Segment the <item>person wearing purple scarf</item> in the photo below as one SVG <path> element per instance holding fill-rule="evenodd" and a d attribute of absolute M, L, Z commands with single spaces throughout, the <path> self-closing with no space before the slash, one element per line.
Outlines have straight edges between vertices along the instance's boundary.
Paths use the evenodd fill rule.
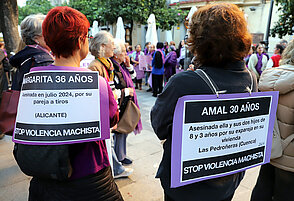
<path fill-rule="evenodd" d="M 266 67 L 268 59 L 267 58 L 263 53 L 263 46 L 260 44 L 258 44 L 256 48 L 256 53 L 252 54 L 249 60 L 248 67 L 251 71 L 255 73 L 256 77 L 259 79 L 260 76 L 262 72 Z"/>
<path fill-rule="evenodd" d="M 147 55 L 149 51 L 149 45 L 151 45 L 151 43 L 150 42 L 146 42 L 144 51 L 144 55 Z"/>
<path fill-rule="evenodd" d="M 118 102 L 120 103 L 119 108 L 120 112 L 119 114 L 120 118 L 121 118 L 126 108 L 127 103 L 130 99 L 134 101 L 138 108 L 139 108 L 138 102 L 136 94 L 131 77 L 127 68 L 131 65 L 129 60 L 122 41 L 118 39 L 115 39 L 115 44 L 114 57 L 111 58 L 114 68 L 114 79 L 115 89 L 114 93 L 118 96 Z M 120 133 L 114 131 L 114 154 L 113 160 L 114 178 L 126 177 L 131 174 L 133 170 L 129 168 L 124 168 L 118 161 L 119 161 L 124 165 L 129 165 L 133 161 L 126 156 L 126 139 L 128 135 Z M 135 135 L 136 134 L 140 133 L 142 129 L 142 124 L 141 118 L 134 131 Z"/>
<path fill-rule="evenodd" d="M 172 45 L 173 46 L 170 46 L 171 51 L 170 52 L 167 56 L 165 60 L 164 69 L 164 75 L 167 83 L 169 79 L 172 75 L 176 74 L 176 70 L 177 60 L 176 48 Z"/>
<path fill-rule="evenodd" d="M 134 68 L 136 72 L 136 77 L 135 79 L 136 87 L 134 88 L 142 90 L 140 89 L 142 89 L 142 78 L 144 78 L 144 71 L 140 69 L 139 68 L 139 57 L 140 55 L 144 55 L 144 54 L 141 50 L 141 45 L 139 44 L 137 44 L 135 48 L 136 51 L 132 53 L 131 58 L 131 60 L 134 64 Z"/>

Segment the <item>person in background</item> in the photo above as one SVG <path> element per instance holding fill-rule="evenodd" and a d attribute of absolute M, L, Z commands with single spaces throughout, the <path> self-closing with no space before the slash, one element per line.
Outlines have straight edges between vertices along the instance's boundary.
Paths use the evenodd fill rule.
<path fill-rule="evenodd" d="M 284 46 L 283 46 L 280 44 L 276 44 L 276 46 L 274 50 L 274 54 L 269 60 L 267 64 L 267 67 L 266 68 L 278 67 L 279 66 L 279 62 L 281 58 L 281 56 L 284 50 Z"/>
<path fill-rule="evenodd" d="M 260 41 L 259 44 L 260 45 L 263 47 L 263 56 L 264 54 L 267 58 L 267 60 L 269 60 L 269 56 L 267 52 L 266 46 L 266 42 L 264 41 Z"/>
<path fill-rule="evenodd" d="M 123 199 L 113 179 L 107 153 L 105 140 L 73 144 L 69 145 L 69 163 L 71 164 L 72 170 L 68 180 L 62 181 L 51 179 L 45 179 L 37 177 L 33 177 L 30 183 L 29 196 L 29 201 L 46 201 L 93 200 L 116 201 L 122 201 Z M 74 9 L 69 7 L 55 7 L 49 11 L 42 25 L 44 39 L 52 51 L 56 58 L 53 65 L 42 67 L 34 67 L 32 71 L 46 70 L 51 69 L 55 71 L 88 71 L 90 70 L 80 68 L 80 61 L 84 59 L 87 55 L 89 50 L 88 31 L 90 24 L 85 15 Z M 110 126 L 114 126 L 117 122 L 118 118 L 118 114 L 117 105 L 110 87 L 106 82 L 106 94 L 101 94 L 100 98 L 108 101 L 109 109 L 109 114 L 105 114 L 110 121 Z M 61 163 L 67 163 L 62 160 Z M 90 104 L 86 102 L 83 104 Z"/>
<path fill-rule="evenodd" d="M 257 92 L 257 86 L 256 77 L 252 76 L 246 67 L 243 59 L 248 54 L 252 40 L 252 36 L 248 31 L 246 22 L 243 13 L 236 5 L 227 3 L 220 3 L 203 6 L 194 13 L 191 19 L 188 43 L 190 47 L 190 51 L 196 56 L 194 60 L 195 66 L 205 72 L 220 90 L 224 90 L 228 93 L 248 93 L 247 87 L 252 88 L 252 92 Z M 237 173 L 222 177 L 211 179 L 190 184 L 176 188 L 171 188 L 171 146 L 173 135 L 179 135 L 182 133 L 172 133 L 174 113 L 178 99 L 187 95 L 200 95 L 213 93 L 209 85 L 196 73 L 189 70 L 175 75 L 170 78 L 163 91 L 158 97 L 151 111 L 151 123 L 154 131 L 160 140 L 165 140 L 163 145 L 164 151 L 162 159 L 156 177 L 160 179 L 164 192 L 164 201 L 228 201 L 232 200 L 235 191 L 239 185 L 244 175 L 244 172 Z"/>
<path fill-rule="evenodd" d="M 280 43 L 285 49 L 287 47 L 288 43 L 288 41 L 283 39 L 283 40 L 280 41 Z"/>
<path fill-rule="evenodd" d="M 26 46 L 21 50 L 9 59 L 11 66 L 16 67 L 17 70 L 13 78 L 12 86 L 12 90 L 20 90 L 22 83 L 24 74 L 28 73 L 32 67 L 42 66 L 46 66 L 54 62 L 54 56 L 50 53 L 50 49 L 47 45 L 42 34 L 42 24 L 46 16 L 44 15 L 38 14 L 36 15 L 32 15 L 28 16 L 22 21 L 20 25 L 21 33 L 21 37 Z"/>
<path fill-rule="evenodd" d="M 124 44 L 126 51 L 126 53 L 129 45 L 129 44 L 130 43 L 126 42 Z"/>
<path fill-rule="evenodd" d="M 155 97 L 162 92 L 163 87 L 163 83 L 164 67 L 165 55 L 162 49 L 164 47 L 162 42 L 158 42 L 156 46 L 157 49 L 155 53 L 154 54 L 152 61 L 152 84 L 153 96 Z"/>
<path fill-rule="evenodd" d="M 114 71 L 113 65 L 110 59 L 113 55 L 113 51 L 115 47 L 114 44 L 114 40 L 112 35 L 108 32 L 104 31 L 101 31 L 96 34 L 95 35 L 92 40 L 91 40 L 89 49 L 91 53 L 95 58 L 95 60 L 94 60 L 90 63 L 88 68 L 93 71 L 98 71 L 100 76 L 104 77 L 108 82 L 113 90 L 114 88 L 113 82 L 114 76 L 113 69 Z"/>
<path fill-rule="evenodd" d="M 126 66 L 127 71 L 128 70 L 132 80 L 134 80 L 136 77 L 136 73 L 132 64 L 131 63 L 130 58 L 127 54 L 128 57 L 126 57 L 126 61 L 124 62 L 129 63 L 131 64 L 128 66 Z"/>
<path fill-rule="evenodd" d="M 176 45 L 174 41 L 170 41 L 169 46 L 173 46 L 176 47 Z"/>
<path fill-rule="evenodd" d="M 151 71 L 145 71 L 145 85 L 147 86 L 149 85 L 149 88 L 145 91 L 150 92 L 152 91 L 152 87 L 149 84 L 148 81 L 151 74 Z M 148 47 L 148 51 L 147 55 L 148 55 L 153 58 L 153 56 L 155 52 L 155 46 L 154 44 L 150 44 Z M 153 68 L 151 66 L 150 65 L 149 69 Z"/>
<path fill-rule="evenodd" d="M 150 44 L 148 48 L 148 52 L 147 55 L 151 55 L 153 58 L 154 52 L 155 54 L 155 49 L 156 49 L 154 44 Z"/>
<path fill-rule="evenodd" d="M 165 52 L 165 55 L 167 55 L 169 51 L 169 45 L 167 41 L 166 42 L 165 40 L 164 45 L 163 51 Z"/>
<path fill-rule="evenodd" d="M 266 56 L 263 53 L 263 49 L 264 49 L 262 44 L 258 44 L 256 47 L 256 53 L 252 54 L 250 57 L 248 64 L 248 69 L 250 69 L 256 76 L 259 80 L 259 78 L 262 72 L 266 67 L 267 61 L 268 61 Z"/>
<path fill-rule="evenodd" d="M 136 72 L 136 76 L 135 81 L 136 85 L 135 89 L 143 90 L 142 89 L 142 80 L 144 77 L 144 70 L 139 69 L 139 61 L 140 63 L 139 59 L 140 55 L 144 55 L 144 54 L 141 50 L 141 45 L 139 44 L 137 44 L 135 48 L 135 50 L 131 55 L 131 61 L 133 62 L 134 68 Z"/>
<path fill-rule="evenodd" d="M 176 74 L 176 70 L 177 60 L 176 48 L 172 45 L 170 47 L 171 52 L 170 50 L 169 54 L 168 54 L 165 59 L 164 70 L 164 76 L 166 80 L 164 81 L 168 82 L 169 78 L 173 75 Z"/>
<path fill-rule="evenodd" d="M 116 89 L 115 80 L 115 72 L 114 74 L 115 69 L 113 63 L 116 60 L 111 59 L 114 55 L 114 51 L 116 47 L 114 43 L 114 39 L 112 35 L 108 32 L 104 31 L 100 31 L 95 35 L 91 41 L 90 46 L 90 50 L 91 54 L 95 56 L 95 60 L 92 61 L 89 66 L 89 69 L 93 71 L 98 71 L 100 76 L 104 77 L 108 82 L 114 94 L 115 99 L 118 99 L 117 93 L 115 93 Z M 112 152 L 113 170 L 115 178 L 128 177 L 133 171 L 133 169 L 125 169 L 119 161 L 119 157 L 115 151 L 115 146 L 117 146 L 115 142 L 115 138 L 112 138 L 111 141 L 114 145 L 111 149 Z M 127 66 L 131 68 L 130 64 Z M 118 79 L 117 77 L 116 75 L 116 79 Z"/>
<path fill-rule="evenodd" d="M 146 56 L 151 54 L 148 52 L 150 52 L 150 48 L 151 42 L 147 42 L 145 45 L 144 54 Z M 147 70 L 144 70 L 145 78 L 145 86 L 148 86 L 148 78 L 150 74 L 150 73 L 151 72 L 147 71 L 148 65 L 144 68 Z"/>
<path fill-rule="evenodd" d="M 127 55 L 132 55 L 133 51 L 134 53 L 132 46 L 127 46 Z"/>
<path fill-rule="evenodd" d="M 250 50 L 248 54 L 244 59 L 247 67 L 248 67 L 249 60 L 251 56 L 255 51 L 255 46 L 253 45 L 252 44 Z"/>
<path fill-rule="evenodd" d="M 177 55 L 177 62 L 183 69 L 184 67 L 184 60 L 186 56 L 186 52 L 185 41 L 183 40 L 181 41 L 180 42 L 178 48 L 176 51 Z"/>
<path fill-rule="evenodd" d="M 119 39 L 115 39 L 115 46 L 114 55 L 111 59 L 113 63 L 114 67 L 114 74 L 115 92 L 117 95 L 119 104 L 119 108 L 120 114 L 119 112 L 120 119 L 125 111 L 128 101 L 132 99 L 139 109 L 138 101 L 131 77 L 130 76 L 129 72 L 126 67 L 131 65 L 125 50 L 123 47 L 123 41 Z M 127 157 L 126 152 L 126 141 L 128 134 L 119 133 L 113 129 L 114 137 L 114 147 L 115 155 L 120 162 L 124 165 L 128 165 L 132 164 L 132 160 Z M 124 168 L 123 166 L 114 164 L 114 178 L 117 178 L 129 176 L 133 170 L 132 168 Z M 135 129 L 135 134 L 139 133 L 142 129 L 141 119 Z"/>
<path fill-rule="evenodd" d="M 144 55 L 148 55 L 147 54 L 149 50 L 149 44 L 150 46 L 151 42 L 146 42 L 145 44 L 144 51 Z"/>
<path fill-rule="evenodd" d="M 252 192 L 251 201 L 293 201 L 294 193 L 293 188 L 294 190 L 294 144 L 293 140 L 286 143 L 285 139 L 293 137 L 294 133 L 294 106 L 293 101 L 294 93 L 294 89 L 293 85 L 294 81 L 294 40 L 292 40 L 283 52 L 279 67 L 266 69 L 262 74 L 259 81 L 259 91 L 279 91 L 279 98 L 276 116 L 278 124 L 274 128 L 280 132 L 281 140 L 283 140 L 283 151 L 281 157 L 272 160 L 267 164 L 261 166 L 258 178 L 255 186 Z"/>

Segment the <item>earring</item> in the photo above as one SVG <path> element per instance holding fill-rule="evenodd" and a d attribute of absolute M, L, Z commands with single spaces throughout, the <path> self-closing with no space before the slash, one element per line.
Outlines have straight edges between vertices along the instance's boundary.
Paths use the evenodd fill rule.
<path fill-rule="evenodd" d="M 39 45 L 39 41 L 36 40 L 35 42 Z"/>

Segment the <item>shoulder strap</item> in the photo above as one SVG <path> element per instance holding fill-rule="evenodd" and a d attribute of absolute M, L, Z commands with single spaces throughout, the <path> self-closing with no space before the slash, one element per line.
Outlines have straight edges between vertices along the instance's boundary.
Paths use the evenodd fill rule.
<path fill-rule="evenodd" d="M 213 80 L 211 80 L 207 74 L 201 69 L 197 69 L 195 72 L 203 79 L 210 88 L 212 91 L 213 92 L 217 95 L 218 98 L 219 96 L 219 94 L 220 92 L 216 84 L 216 83 L 213 82 Z M 253 78 L 251 72 L 246 68 L 250 76 L 251 80 L 251 87 L 247 86 L 246 89 L 250 94 L 250 96 L 253 89 Z"/>
<path fill-rule="evenodd" d="M 211 91 L 217 95 L 218 98 L 219 95 L 218 88 L 216 84 L 214 82 L 214 85 L 212 81 L 209 77 L 203 70 L 199 69 L 195 70 L 197 71 L 193 71 L 196 73 L 204 80 L 206 84 L 210 87 Z"/>
<path fill-rule="evenodd" d="M 282 146 L 283 150 L 291 143 L 294 138 L 294 134 L 292 134 L 285 139 L 283 140 L 282 138 Z"/>

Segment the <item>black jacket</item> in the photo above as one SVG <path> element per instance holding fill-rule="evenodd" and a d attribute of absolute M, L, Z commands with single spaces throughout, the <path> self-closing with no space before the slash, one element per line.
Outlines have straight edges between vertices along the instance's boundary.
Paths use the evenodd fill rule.
<path fill-rule="evenodd" d="M 158 97 L 155 104 L 152 109 L 151 114 L 151 121 L 153 129 L 160 140 L 166 140 L 163 146 L 164 150 L 163 157 L 156 176 L 161 179 L 161 183 L 164 189 L 165 193 L 175 200 L 196 201 L 219 201 L 227 198 L 232 195 L 242 179 L 245 173 L 243 172 L 215 179 L 208 180 L 180 187 L 172 189 L 170 187 L 171 163 L 171 149 L 172 135 L 173 117 L 176 104 L 179 98 L 186 95 L 195 95 L 212 94 L 212 91 L 202 78 L 200 78 L 198 74 L 192 71 L 187 71 L 182 73 L 177 74 L 170 79 L 163 91 Z M 211 67 L 201 67 L 214 82 L 220 91 L 226 90 L 226 93 L 238 93 L 247 92 L 246 87 L 251 85 L 251 79 L 244 63 L 242 61 L 228 64 L 223 68 Z M 256 78 L 254 77 L 254 84 L 253 91 L 257 91 L 257 87 Z"/>
<path fill-rule="evenodd" d="M 8 81 L 6 75 L 6 73 L 10 71 L 10 66 L 9 66 L 7 57 L 6 57 L 4 52 L 1 48 L 0 51 L 0 102 L 1 104 L 2 92 L 7 90 L 8 88 Z"/>
<path fill-rule="evenodd" d="M 54 60 L 52 58 L 49 54 L 39 49 L 27 46 L 25 48 L 12 57 L 11 57 L 9 61 L 12 66 L 17 68 L 17 71 L 13 78 L 12 87 L 13 90 L 18 90 L 18 92 L 21 88 L 24 74 L 28 73 L 32 67 L 43 66 L 47 66 L 53 63 Z"/>

